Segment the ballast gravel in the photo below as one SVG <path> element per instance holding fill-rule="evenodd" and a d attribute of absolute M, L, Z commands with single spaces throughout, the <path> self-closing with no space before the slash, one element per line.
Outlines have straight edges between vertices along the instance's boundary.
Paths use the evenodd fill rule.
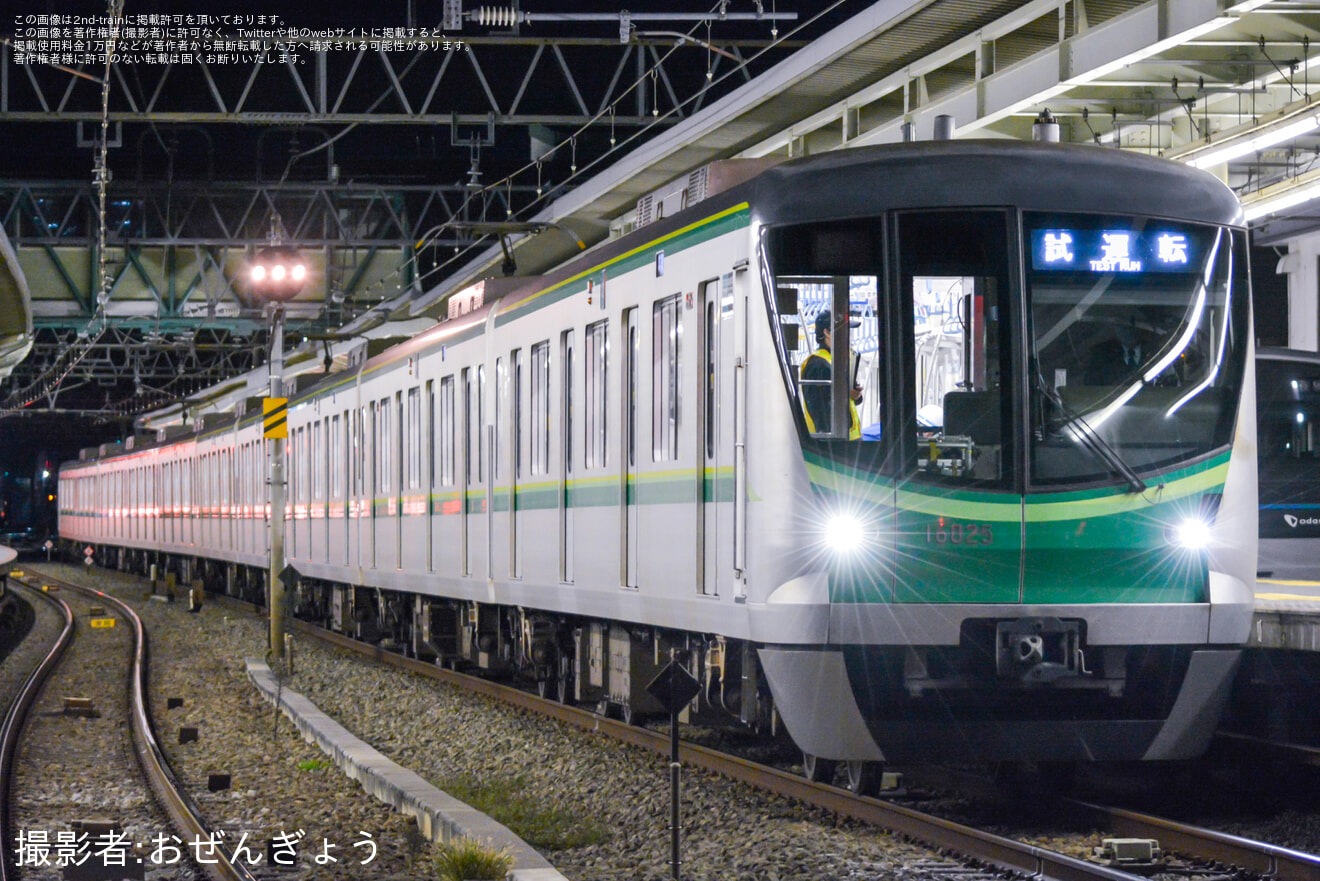
<path fill-rule="evenodd" d="M 210 602 L 191 614 L 183 601 L 168 603 L 147 599 L 147 582 L 112 571 L 48 567 L 52 574 L 88 583 L 131 602 L 150 633 L 153 712 L 163 748 L 204 814 L 234 842 L 244 835 L 251 852 L 264 854 L 267 841 L 279 835 L 299 838 L 299 869 L 266 871 L 269 878 L 366 879 L 434 878 L 433 845 L 419 835 L 412 821 L 374 799 L 344 775 L 263 700 L 245 676 L 244 658 L 265 656 L 267 619 Z M 661 881 L 670 877 L 668 767 L 665 758 L 547 720 L 421 677 L 340 653 L 306 639 L 295 638 L 294 674 L 287 684 L 389 758 L 461 798 L 447 784 L 489 785 L 517 794 L 518 801 L 568 826 L 557 834 L 581 839 L 559 849 L 537 847 L 566 877 L 583 881 Z M 880 830 L 861 826 L 702 771 L 683 769 L 682 876 L 687 881 L 850 881 L 923 878 L 926 865 L 946 863 L 933 851 Z M 228 775 L 230 787 L 210 792 L 210 775 Z M 179 731 L 195 727 L 197 738 L 180 744 Z M 77 786 L 76 771 L 69 772 L 68 785 Z"/>

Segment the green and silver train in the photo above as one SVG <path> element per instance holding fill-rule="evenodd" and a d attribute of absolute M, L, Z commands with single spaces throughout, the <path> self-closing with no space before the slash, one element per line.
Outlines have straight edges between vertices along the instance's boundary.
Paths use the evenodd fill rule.
<path fill-rule="evenodd" d="M 1187 758 L 1203 750 L 1228 693 L 1251 618 L 1257 535 L 1255 432 L 1246 230 L 1234 194 L 1209 174 L 1143 155 L 1046 143 L 950 141 L 855 149 L 761 167 L 724 162 L 639 205 L 638 228 L 541 277 L 492 280 L 451 300 L 451 319 L 291 395 L 287 557 L 298 573 L 298 613 L 419 656 L 533 677 L 546 693 L 632 716 L 657 709 L 644 688 L 675 650 L 703 685 L 689 711 L 788 731 L 817 779 L 844 769 L 853 788 L 870 789 L 882 764 L 925 758 L 1047 762 Z M 261 597 L 267 546 L 261 414 L 254 409 L 204 421 L 199 432 L 73 462 L 61 469 L 61 534 L 126 567 L 158 562 L 208 579 L 216 589 Z"/>

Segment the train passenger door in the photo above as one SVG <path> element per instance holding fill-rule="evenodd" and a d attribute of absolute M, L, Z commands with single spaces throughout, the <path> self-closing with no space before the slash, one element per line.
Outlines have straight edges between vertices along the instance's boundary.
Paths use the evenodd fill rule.
<path fill-rule="evenodd" d="M 897 542 L 894 600 L 898 602 L 1011 603 L 1020 597 L 1023 513 L 1015 432 L 1014 308 L 1010 294 L 1016 288 L 1008 259 L 1009 225 L 1006 211 L 914 211 L 897 215 L 897 301 L 899 305 L 902 399 L 905 403 L 902 466 L 897 507 Z"/>
<path fill-rule="evenodd" d="M 676 580 L 683 590 L 699 591 L 696 551 L 687 566 L 675 567 L 675 549 L 692 547 L 701 527 L 696 502 L 700 487 L 692 475 L 702 469 L 703 461 L 698 426 L 695 372 L 700 362 L 695 294 L 680 292 L 652 301 L 651 314 L 650 468 L 638 489 L 640 527 L 647 540 L 641 544 L 640 577 L 643 588 Z"/>
<path fill-rule="evenodd" d="M 620 457 L 621 547 L 621 585 L 630 588 L 638 588 L 638 565 L 639 531 L 637 501 L 638 407 L 641 329 L 639 325 L 639 309 L 631 306 L 623 314 L 623 360 L 620 385 L 621 389 L 622 453 Z"/>
<path fill-rule="evenodd" d="M 702 283 L 699 289 L 698 312 L 698 342 L 701 368 L 697 378 L 700 461 L 698 494 L 698 593 L 717 597 L 731 585 L 733 570 L 733 429 L 734 409 L 731 405 L 731 360 L 734 320 L 733 273 Z"/>

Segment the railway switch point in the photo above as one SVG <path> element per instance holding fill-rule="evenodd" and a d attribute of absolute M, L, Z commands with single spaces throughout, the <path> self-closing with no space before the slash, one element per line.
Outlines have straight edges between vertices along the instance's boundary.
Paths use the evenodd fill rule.
<path fill-rule="evenodd" d="M 100 718 L 100 712 L 94 708 L 92 698 L 77 697 L 64 697 L 63 714 L 67 716 L 90 718 Z"/>

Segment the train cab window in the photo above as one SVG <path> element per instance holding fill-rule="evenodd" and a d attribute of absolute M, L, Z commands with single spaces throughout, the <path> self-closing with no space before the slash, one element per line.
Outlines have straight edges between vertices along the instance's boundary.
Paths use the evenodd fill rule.
<path fill-rule="evenodd" d="M 1008 334 L 1010 284 L 1007 213 L 990 211 L 931 211 L 900 214 L 897 219 L 899 290 L 904 327 L 902 376 L 914 445 L 906 447 L 904 473 L 922 479 L 956 483 L 996 484 L 1007 480 L 1011 472 L 1012 402 Z"/>
<path fill-rule="evenodd" d="M 1129 216 L 1027 213 L 1024 218 L 1031 348 L 1029 359 L 1032 482 L 1039 485 L 1105 482 L 1141 487 L 1139 473 L 1206 454 L 1230 443 L 1247 337 L 1247 300 L 1245 238 L 1241 233 L 1217 227 Z"/>
<path fill-rule="evenodd" d="M 883 432 L 885 311 L 881 294 L 883 271 L 882 223 L 878 218 L 853 221 L 810 224 L 773 230 L 766 239 L 769 262 L 773 272 L 773 304 L 787 378 L 795 395 L 796 412 L 810 437 L 838 441 L 872 442 L 880 440 Z"/>

